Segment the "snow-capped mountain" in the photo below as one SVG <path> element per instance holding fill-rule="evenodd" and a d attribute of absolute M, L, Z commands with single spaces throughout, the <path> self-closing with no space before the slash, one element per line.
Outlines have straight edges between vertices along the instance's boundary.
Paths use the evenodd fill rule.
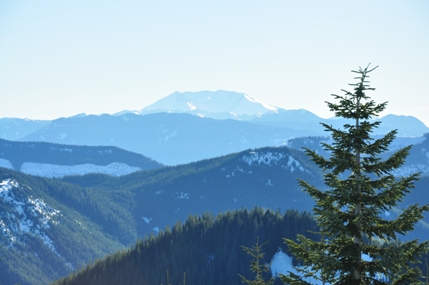
<path fill-rule="evenodd" d="M 155 103 L 144 108 L 138 113 L 143 114 L 164 112 L 171 113 L 188 113 L 202 117 L 221 119 L 247 119 L 261 115 L 268 112 L 277 112 L 278 108 L 272 106 L 259 101 L 246 94 L 229 91 L 220 90 L 216 91 L 184 92 L 176 92 L 155 102 Z"/>
<path fill-rule="evenodd" d="M 321 118 L 309 111 L 303 109 L 295 110 L 288 110 L 272 106 L 253 98 L 247 94 L 230 91 L 219 90 L 217 91 L 183 92 L 176 92 L 155 102 L 139 111 L 132 112 L 128 111 L 119 112 L 115 115 L 122 115 L 128 113 L 140 114 L 141 115 L 164 112 L 169 113 L 186 113 L 205 118 L 222 119 L 232 119 L 252 122 L 257 124 L 286 127 L 293 129 L 306 130 L 313 132 L 323 133 L 323 129 L 320 125 L 320 121 L 336 127 L 342 127 L 346 122 L 344 120 L 335 118 L 325 119 Z M 410 137 L 421 136 L 425 133 L 429 132 L 429 128 L 416 118 L 411 116 L 394 115 L 390 114 L 380 118 L 374 118 L 383 122 L 379 128 L 375 130 L 375 134 L 384 134 L 393 129 L 398 129 L 398 136 Z"/>

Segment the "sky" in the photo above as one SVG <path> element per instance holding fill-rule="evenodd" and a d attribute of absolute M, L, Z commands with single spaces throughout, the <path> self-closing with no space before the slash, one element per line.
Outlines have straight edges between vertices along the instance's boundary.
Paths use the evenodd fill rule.
<path fill-rule="evenodd" d="M 176 91 L 224 90 L 241 92 L 267 104 L 286 109 L 306 109 L 323 118 L 333 117 L 324 101 L 333 101 L 331 94 L 342 94 L 341 89 L 353 90 L 347 84 L 355 82 L 352 71 L 368 65 L 379 66 L 371 75 L 371 86 L 377 89 L 369 94 L 377 102 L 389 102 L 385 114 L 408 115 L 415 116 L 429 126 L 429 0 L 398 1 L 392 0 L 328 1 L 252 1 L 221 0 L 215 1 L 140 1 L 22 0 L 1 0 L 0 5 L 0 118 L 9 117 L 49 120 L 84 113 L 90 114 L 115 113 L 124 110 L 139 110 Z"/>

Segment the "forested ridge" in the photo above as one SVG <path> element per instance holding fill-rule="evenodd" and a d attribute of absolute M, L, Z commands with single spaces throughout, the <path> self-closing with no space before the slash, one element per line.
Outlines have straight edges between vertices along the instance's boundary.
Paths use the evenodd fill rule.
<path fill-rule="evenodd" d="M 4 284 L 12 284 L 19 283 L 23 285 L 43 284 L 67 274 L 72 270 L 80 269 L 82 265 L 113 252 L 120 248 L 127 248 L 146 235 L 157 234 L 156 229 L 162 229 L 167 225 L 174 225 L 176 221 L 185 222 L 189 215 L 201 215 L 205 212 L 217 213 L 237 209 L 251 209 L 256 206 L 284 211 L 291 209 L 301 211 L 310 210 L 314 202 L 299 188 L 296 178 L 299 177 L 320 186 L 322 181 L 320 173 L 301 151 L 284 147 L 276 148 L 268 147 L 260 149 L 255 149 L 216 158 L 178 166 L 138 172 L 122 177 L 114 177 L 97 174 L 51 179 L 37 177 L 6 169 L 0 167 L 0 181 L 6 179 L 14 179 L 21 187 L 12 191 L 24 201 L 29 197 L 41 199 L 62 213 L 53 220 L 60 222 L 56 225 L 52 224 L 49 234 L 60 257 L 55 254 L 36 236 L 26 234 L 24 238 L 12 248 L 5 246 L 3 235 L 0 247 L 0 281 Z M 425 191 L 429 186 L 429 177 L 425 176 L 416 182 L 416 186 L 400 205 L 402 207 L 415 202 L 424 204 L 429 202 Z M 3 199 L 0 204 L 1 219 L 6 227 L 11 227 L 6 218 L 15 209 Z M 427 234 L 427 224 L 423 221 L 417 225 L 416 231 L 409 233 L 406 238 L 424 238 Z M 247 157 L 264 158 L 261 162 L 249 164 L 242 159 Z M 9 221 L 19 225 L 18 216 Z M 252 245 L 255 241 L 239 245 Z M 302 166 L 305 171 L 300 171 L 297 166 Z M 272 158 L 282 158 L 279 162 Z M 393 217 L 398 212 L 390 212 Z M 274 246 L 271 241 L 267 246 Z M 287 166 L 292 161 L 291 167 Z"/>
<path fill-rule="evenodd" d="M 12 165 L 14 169 L 19 171 L 23 163 L 27 162 L 38 163 L 64 165 L 95 164 L 96 165 L 107 165 L 114 162 L 121 162 L 131 166 L 138 167 L 143 170 L 162 167 L 163 165 L 145 156 L 112 146 L 81 146 L 42 142 L 27 142 L 11 141 L 0 139 L 0 158 L 8 160 Z"/>
<path fill-rule="evenodd" d="M 260 243 L 269 241 L 263 248 L 265 255 L 264 263 L 270 263 L 273 256 L 279 249 L 288 252 L 282 238 L 295 238 L 298 233 L 313 237 L 310 231 L 317 231 L 314 221 L 309 213 L 289 210 L 284 213 L 260 208 L 255 208 L 249 211 L 245 209 L 222 213 L 215 217 L 209 213 L 199 216 L 190 216 L 185 223 L 176 223 L 171 229 L 167 227 L 156 236 L 151 236 L 138 241 L 131 249 L 118 252 L 95 262 L 63 279 L 52 283 L 52 285 L 97 284 L 103 285 L 114 284 L 167 284 L 167 269 L 169 278 L 169 284 L 182 284 L 185 275 L 187 285 L 198 284 L 241 284 L 238 273 L 248 278 L 253 278 L 252 274 L 249 269 L 250 258 L 243 250 L 242 246 L 250 247 L 257 242 L 258 238 Z M 277 279 L 278 285 L 283 283 Z"/>
<path fill-rule="evenodd" d="M 58 179 L 51 179 L 33 176 L 0 167 L 0 181 L 13 180 L 20 186 L 9 190 L 15 201 L 0 198 L 0 226 L 3 234 L 0 241 L 0 282 L 7 284 L 19 283 L 23 285 L 44 284 L 67 274 L 94 260 L 119 249 L 128 247 L 135 243 L 137 239 L 152 234 L 156 235 L 158 230 L 179 221 L 184 222 L 189 215 L 199 215 L 205 212 L 217 213 L 235 209 L 245 208 L 250 209 L 257 205 L 272 209 L 279 208 L 283 211 L 298 203 L 290 199 L 298 200 L 305 205 L 305 198 L 298 189 L 294 173 L 278 164 L 266 162 L 262 164 L 249 165 L 241 159 L 245 156 L 268 154 L 278 157 L 292 157 L 306 169 L 311 170 L 311 165 L 300 151 L 283 148 L 263 148 L 197 162 L 191 164 L 139 172 L 119 178 L 96 174 Z M 31 224 L 31 209 L 26 212 L 26 218 L 20 213 L 20 205 L 29 205 L 28 201 L 36 199 L 42 201 L 60 213 L 48 222 L 50 228 L 46 230 L 46 235 L 52 242 L 52 247 L 44 243 L 44 236 L 40 236 L 37 231 L 37 223 Z M 319 177 L 317 172 L 300 172 L 306 177 Z M 22 231 L 21 225 L 28 225 L 28 232 Z M 268 178 L 273 185 L 267 186 Z"/>

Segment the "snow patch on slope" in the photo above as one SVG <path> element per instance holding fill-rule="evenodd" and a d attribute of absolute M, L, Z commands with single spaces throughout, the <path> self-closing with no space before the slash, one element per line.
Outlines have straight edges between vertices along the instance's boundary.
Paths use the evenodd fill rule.
<path fill-rule="evenodd" d="M 263 164 L 271 166 L 273 164 L 278 164 L 278 162 L 284 158 L 285 158 L 285 155 L 281 153 L 263 152 L 251 152 L 250 155 L 243 155 L 242 160 L 248 164 L 250 166 L 256 164 L 260 165 Z"/>
<path fill-rule="evenodd" d="M 21 167 L 21 172 L 32 175 L 45 177 L 50 178 L 61 178 L 65 176 L 74 175 L 83 175 L 91 173 L 98 173 L 110 175 L 115 176 L 120 176 L 129 174 L 140 170 L 140 167 L 133 167 L 123 163 L 116 162 L 103 166 L 91 164 L 84 164 L 68 166 L 69 165 L 61 165 L 47 164 L 28 162 L 24 162 Z"/>
<path fill-rule="evenodd" d="M 262 106 L 268 110 L 276 112 L 278 111 L 278 108 L 272 106 L 264 103 L 255 99 L 251 97 L 246 94 L 243 94 L 245 98 L 249 101 L 253 103 L 257 103 L 262 105 Z"/>
<path fill-rule="evenodd" d="M 53 217 L 57 216 L 61 212 L 40 199 L 32 197 L 18 198 L 19 195 L 15 195 L 14 191 L 20 187 L 18 183 L 12 179 L 7 179 L 0 182 L 0 198 L 3 202 L 12 206 L 13 210 L 1 214 L 0 223 L 0 232 L 4 238 L 2 242 L 6 247 L 13 247 L 15 243 L 20 242 L 20 240 L 26 233 L 40 238 L 46 246 L 50 248 L 55 254 L 59 255 L 55 248 L 53 241 L 48 237 L 46 230 L 50 229 L 50 224 L 55 224 L 59 222 L 53 221 Z"/>
<path fill-rule="evenodd" d="M 271 271 L 273 277 L 277 278 L 281 275 L 288 275 L 290 271 L 291 272 L 297 275 L 303 275 L 299 273 L 298 273 L 295 268 L 293 268 L 292 262 L 292 258 L 280 250 L 273 256 L 270 267 Z M 314 278 L 304 278 L 304 280 L 312 284 L 322 284 L 319 280 L 315 280 Z"/>
<path fill-rule="evenodd" d="M 186 102 L 187 105 L 189 109 L 190 110 L 192 111 L 198 108 L 191 102 Z"/>
<path fill-rule="evenodd" d="M 402 166 L 401 168 L 394 170 L 391 172 L 394 176 L 398 177 L 402 177 L 410 175 L 416 173 L 421 172 L 423 176 L 424 175 L 429 175 L 429 167 L 428 165 L 420 164 L 416 164 L 414 165 Z"/>
<path fill-rule="evenodd" d="M 281 164 L 284 169 L 290 169 L 291 173 L 296 170 L 305 171 L 301 164 L 291 155 L 286 155 L 282 153 L 275 153 L 268 151 L 266 152 L 252 152 L 248 155 L 244 155 L 241 159 L 245 162 L 250 166 L 253 165 L 266 165 L 268 166 Z M 286 161 L 287 158 L 287 163 Z"/>
<path fill-rule="evenodd" d="M 14 169 L 10 161 L 5 159 L 0 158 L 0 167 L 1 167 L 9 169 L 13 169 L 12 170 Z"/>
<path fill-rule="evenodd" d="M 290 272 L 302 277 L 304 275 L 299 272 L 293 267 L 292 262 L 292 258 L 283 252 L 284 251 L 279 250 L 273 257 L 271 261 L 270 266 L 271 272 L 273 277 L 277 278 L 281 275 L 288 275 Z M 323 284 L 321 280 L 310 277 L 302 279 L 311 284 Z M 362 254 L 362 259 L 366 261 L 372 261 L 372 258 L 366 254 Z M 386 280 L 385 276 L 378 276 L 375 278 L 381 281 Z M 320 277 L 319 273 L 316 277 Z M 329 284 L 326 281 L 325 284 Z"/>

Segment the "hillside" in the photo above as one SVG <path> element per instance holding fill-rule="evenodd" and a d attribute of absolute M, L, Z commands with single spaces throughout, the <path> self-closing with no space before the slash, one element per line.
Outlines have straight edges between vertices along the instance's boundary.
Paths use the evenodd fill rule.
<path fill-rule="evenodd" d="M 191 214 L 201 214 L 208 211 L 215 213 L 242 208 L 251 208 L 258 206 L 273 209 L 291 209 L 310 210 L 313 204 L 306 194 L 299 188 L 297 178 L 302 178 L 318 185 L 322 183 L 320 173 L 302 152 L 284 147 L 278 148 L 265 148 L 250 150 L 216 158 L 174 167 L 166 167 L 161 169 L 134 173 L 123 177 L 102 179 L 98 175 L 78 177 L 66 177 L 62 180 L 85 187 L 89 186 L 106 191 L 116 190 L 120 191 L 126 189 L 134 195 L 135 206 L 129 209 L 137 219 L 137 230 L 140 236 L 150 233 L 155 233 L 166 225 L 173 224 L 178 220 L 183 221 Z"/>
<path fill-rule="evenodd" d="M 148 285 L 169 284 L 197 284 L 213 285 L 218 284 L 242 284 L 237 274 L 241 274 L 250 279 L 254 277 L 249 269 L 250 258 L 243 250 L 242 246 L 250 247 L 256 243 L 259 237 L 260 243 L 269 241 L 263 248 L 265 257 L 261 262 L 270 263 L 276 253 L 280 251 L 287 252 L 287 248 L 283 242 L 283 238 L 295 238 L 297 234 L 309 235 L 308 230 L 317 231 L 314 222 L 309 214 L 290 211 L 283 213 L 257 208 L 250 211 L 244 210 L 223 213 L 215 217 L 209 213 L 201 216 L 190 216 L 184 224 L 176 223 L 172 228 L 168 228 L 155 237 L 151 236 L 137 242 L 131 249 L 113 254 L 106 258 L 98 261 L 65 279 L 52 283 L 56 285 L 74 285 L 89 284 L 93 285 L 126 284 L 144 284 Z M 276 284 L 283 284 L 278 279 Z"/>
<path fill-rule="evenodd" d="M 100 196 L 89 194 L 82 203 L 87 205 L 85 211 L 73 206 L 73 202 L 68 202 L 69 198 L 78 197 L 83 191 L 77 187 L 46 179 L 34 177 L 0 168 L 0 273 L 0 284 L 46 284 L 51 280 L 63 276 L 71 271 L 78 269 L 91 260 L 95 259 L 124 247 L 118 240 L 107 234 L 95 217 L 103 214 L 102 210 L 93 215 L 88 215 L 99 197 L 98 203 L 106 200 Z M 107 202 L 106 207 L 111 204 Z"/>
<path fill-rule="evenodd" d="M 311 209 L 311 204 L 306 196 L 299 188 L 295 178 L 298 176 L 318 183 L 320 176 L 302 152 L 285 148 L 266 148 L 253 150 L 179 166 L 143 171 L 120 177 L 95 174 L 80 176 L 68 176 L 59 181 L 27 175 L 0 167 L 0 179 L 6 186 L 4 193 L 22 193 L 0 197 L 2 232 L 12 234 L 3 236 L 0 244 L 4 274 L 0 275 L 0 282 L 30 284 L 39 284 L 65 274 L 85 263 L 109 253 L 122 246 L 128 246 L 140 238 L 156 234 L 167 225 L 172 225 L 179 221 L 185 222 L 188 216 L 208 212 L 217 213 L 235 209 L 250 209 L 257 206 L 273 209 Z M 52 240 L 52 247 L 33 248 L 44 242 L 44 237 L 37 234 L 37 223 L 27 223 L 26 218 L 32 213 L 30 208 L 25 216 L 21 215 L 21 207 L 33 200 L 39 200 L 60 212 L 47 222 L 49 227 L 42 232 Z M 27 262 L 36 268 L 32 277 L 21 270 L 20 263 Z M 81 238 L 86 236 L 81 232 L 91 228 L 92 238 L 85 238 L 86 246 L 80 246 Z M 26 259 L 25 254 L 34 253 L 41 258 L 34 261 Z M 61 256 L 62 259 L 53 261 L 45 256 Z M 54 264 L 64 269 L 49 270 Z M 79 251 L 79 256 L 69 255 L 75 251 Z M 61 245 L 66 243 L 68 251 Z M 11 258 L 12 248 L 16 251 Z M 56 230 L 59 226 L 63 231 Z M 89 252 L 86 247 L 92 248 Z"/>
<path fill-rule="evenodd" d="M 140 154 L 134 153 L 110 146 L 79 146 L 58 144 L 41 142 L 17 142 L 0 139 L 0 167 L 3 167 L 20 171 L 24 173 L 46 177 L 62 177 L 68 175 L 82 175 L 90 173 L 100 173 L 118 176 L 128 174 L 136 171 L 162 167 L 163 165 L 155 161 Z"/>

